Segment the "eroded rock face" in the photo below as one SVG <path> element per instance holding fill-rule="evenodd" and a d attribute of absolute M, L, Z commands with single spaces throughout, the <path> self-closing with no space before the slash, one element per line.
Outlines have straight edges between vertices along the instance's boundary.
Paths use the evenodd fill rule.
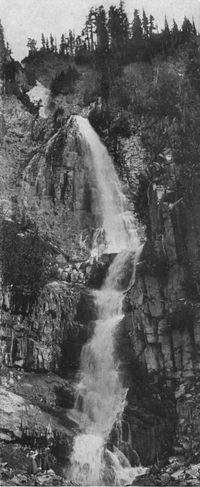
<path fill-rule="evenodd" d="M 42 232 L 46 226 L 51 237 L 58 238 L 69 257 L 78 259 L 88 257 L 92 242 L 92 238 L 95 230 L 100 225 L 97 192 L 96 176 L 89 160 L 86 147 L 83 143 L 75 117 L 70 117 L 67 123 L 54 134 L 48 141 L 46 145 L 42 150 L 37 152 L 31 159 L 24 172 L 21 196 L 21 205 L 26 208 L 26 214 L 34 216 L 37 220 L 37 224 Z"/>
<path fill-rule="evenodd" d="M 181 228 L 180 213 L 181 209 L 181 201 L 177 206 L 166 201 L 166 193 L 164 189 L 160 199 L 161 188 L 154 184 L 149 190 L 149 206 L 151 226 L 151 242 L 148 241 L 143 250 L 137 272 L 137 277 L 135 285 L 131 290 L 128 297 L 132 312 L 132 326 L 130 331 L 134 354 L 145 367 L 149 373 L 161 374 L 169 378 L 193 377 L 195 364 L 193 353 L 194 349 L 194 332 L 196 328 L 194 314 L 198 308 L 191 300 L 187 290 L 187 276 L 189 272 L 187 258 L 187 247 L 180 232 Z"/>
<path fill-rule="evenodd" d="M 22 314 L 12 315 L 12 309 L 11 294 L 5 292 L 4 299 L 4 309 L 2 319 L 0 343 L 1 347 L 1 359 L 4 364 L 10 367 L 18 367 L 36 371 L 52 371 L 57 372 L 61 371 L 63 367 L 70 370 L 77 368 L 79 364 L 80 352 L 82 346 L 91 334 L 90 323 L 90 319 L 86 324 L 81 308 L 84 312 L 84 303 L 89 302 L 89 294 L 86 293 L 84 300 L 81 294 L 81 290 L 79 286 L 73 286 L 66 282 L 62 281 L 56 281 L 47 284 L 41 292 L 31 309 L 25 316 Z M 93 307 L 91 302 L 91 307 L 87 309 L 87 317 L 92 320 Z"/>
<path fill-rule="evenodd" d="M 118 346 L 124 368 L 125 380 L 132 374 L 133 386 L 131 385 L 128 396 L 127 416 L 133 439 L 132 446 L 142 455 L 143 461 L 155 462 L 156 454 L 162 457 L 166 451 L 180 453 L 190 457 L 192 450 L 197 451 L 199 444 L 199 436 L 197 422 L 199 415 L 199 395 L 198 391 L 199 377 L 199 259 L 199 240 L 200 222 L 197 216 L 200 209 L 199 193 L 196 188 L 190 202 L 177 197 L 176 186 L 178 171 L 175 167 L 169 153 L 163 157 L 162 162 L 156 163 L 152 171 L 148 192 L 148 208 L 149 220 L 148 237 L 138 264 L 135 284 L 129 292 L 124 303 L 125 317 L 118 331 L 124 348 Z M 149 399 L 145 400 L 145 384 L 136 385 L 137 370 L 143 373 L 149 388 Z M 156 394 L 154 388 L 156 383 L 159 387 Z M 154 398 L 154 407 L 151 411 L 152 398 Z M 186 391 L 181 393 L 180 386 Z M 138 390 L 142 398 L 141 404 Z M 152 456 L 149 452 L 150 444 Z M 165 393 L 163 397 L 163 385 Z"/>

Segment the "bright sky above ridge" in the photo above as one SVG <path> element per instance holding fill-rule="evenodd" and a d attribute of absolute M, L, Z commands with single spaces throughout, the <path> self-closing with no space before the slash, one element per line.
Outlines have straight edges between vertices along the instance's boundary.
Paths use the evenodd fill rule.
<path fill-rule="evenodd" d="M 107 10 L 111 4 L 116 5 L 120 4 L 118 0 L 34 0 L 0 0 L 0 16 L 5 32 L 5 36 L 12 48 L 14 57 L 20 60 L 27 54 L 27 50 L 26 45 L 28 37 L 34 37 L 38 42 L 38 46 L 40 46 L 41 33 L 48 35 L 52 32 L 57 38 L 59 44 L 61 33 L 68 32 L 69 29 L 75 30 L 75 34 L 79 34 L 83 26 L 90 7 L 103 4 Z M 159 26 L 162 27 L 165 13 L 170 23 L 174 17 L 178 23 L 181 23 L 185 15 L 191 19 L 193 16 L 197 27 L 200 28 L 200 0 L 126 0 L 125 3 L 127 13 L 130 19 L 132 19 L 134 9 L 137 8 L 142 11 L 143 6 L 147 14 L 152 13 Z"/>

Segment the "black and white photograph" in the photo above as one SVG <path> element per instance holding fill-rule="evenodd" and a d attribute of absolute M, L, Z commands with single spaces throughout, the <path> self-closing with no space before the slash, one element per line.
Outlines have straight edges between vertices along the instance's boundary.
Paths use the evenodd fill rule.
<path fill-rule="evenodd" d="M 52 486 L 91 487 L 106 486 L 139 487 L 200 486 L 200 0 L 0 0 L 0 487 Z"/>

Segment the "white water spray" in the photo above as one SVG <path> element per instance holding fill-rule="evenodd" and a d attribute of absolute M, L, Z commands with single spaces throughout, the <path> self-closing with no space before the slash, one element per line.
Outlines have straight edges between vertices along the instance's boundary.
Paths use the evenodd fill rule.
<path fill-rule="evenodd" d="M 136 261 L 140 254 L 141 248 L 134 219 L 127 209 L 127 204 L 111 159 L 106 149 L 86 119 L 76 117 L 82 142 L 84 146 L 89 165 L 93 167 L 96 177 L 98 192 L 98 196 L 102 218 L 102 225 L 106 235 L 107 247 L 107 252 L 114 252 L 118 254 L 110 266 L 107 278 L 101 290 L 93 292 L 95 299 L 98 316 L 93 337 L 83 348 L 81 358 L 81 379 L 78 385 L 77 396 L 76 412 L 81 421 L 82 433 L 76 436 L 71 461 L 71 478 L 83 485 L 122 485 L 133 480 L 138 473 L 138 468 L 131 468 L 128 460 L 116 447 L 113 452 L 106 449 L 106 441 L 114 423 L 124 409 L 126 392 L 120 381 L 114 356 L 114 333 L 117 326 L 123 317 L 122 309 L 123 295 L 124 290 L 134 283 Z"/>

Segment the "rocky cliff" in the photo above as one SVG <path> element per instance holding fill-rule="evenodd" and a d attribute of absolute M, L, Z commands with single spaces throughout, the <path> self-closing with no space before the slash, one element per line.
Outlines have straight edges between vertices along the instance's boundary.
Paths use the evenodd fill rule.
<path fill-rule="evenodd" d="M 0 338 L 1 382 L 1 450 L 6 462 L 15 441 L 27 457 L 31 448 L 51 448 L 52 459 L 56 457 L 58 462 L 66 462 L 71 450 L 72 441 L 77 425 L 66 416 L 66 410 L 72 408 L 74 403 L 74 378 L 79 366 L 81 347 L 92 333 L 95 310 L 87 284 L 91 277 L 96 280 L 95 273 L 91 274 L 91 265 L 88 259 L 92 240 L 97 224 L 94 218 L 93 199 L 94 185 L 89 184 L 89 170 L 85 163 L 75 122 L 68 120 L 61 129 L 55 128 L 53 119 L 45 121 L 40 118 L 36 121 L 14 96 L 3 97 L 3 108 L 4 128 L 1 152 L 1 312 Z M 55 467 L 53 459 L 49 463 Z M 23 470 L 20 460 L 19 468 Z"/>
<path fill-rule="evenodd" d="M 95 178 L 87 164 L 74 118 L 63 119 L 60 127 L 56 126 L 55 118 L 36 119 L 13 97 L 4 97 L 3 122 L 3 142 L 1 150 L 1 254 L 3 258 L 1 268 L 1 319 L 0 332 L 1 388 L 1 408 L 2 418 L 0 430 L 1 450 L 7 444 L 7 454 L 2 453 L 5 463 L 16 441 L 26 459 L 31 447 L 50 446 L 53 466 L 55 461 L 66 464 L 77 426 L 66 412 L 74 403 L 74 377 L 78 370 L 82 345 L 92 334 L 95 317 L 95 309 L 90 289 L 100 286 L 110 260 L 106 255 L 92 266 L 89 259 L 91 244 L 100 223 Z M 138 464 L 138 454 L 143 464 L 151 464 L 176 453 L 188 462 L 199 447 L 199 316 L 199 208 L 198 183 L 195 187 L 190 204 L 177 196 L 179 174 L 169 151 L 164 152 L 149 170 L 145 169 L 143 149 L 138 135 L 121 141 L 124 164 L 123 182 L 132 209 L 131 193 L 137 189 L 141 172 L 147 181 L 145 198 L 147 222 L 147 237 L 137 268 L 135 284 L 128 291 L 124 301 L 124 318 L 118 328 L 115 341 L 116 357 L 120 358 L 122 378 L 128 388 L 127 401 L 123 417 L 114 427 L 110 437 L 111 443 L 117 445 L 129 458 L 133 466 Z M 39 270 L 37 274 L 37 286 L 33 285 L 32 272 L 35 265 Z"/>
<path fill-rule="evenodd" d="M 169 151 L 165 151 L 143 174 L 147 183 L 144 204 L 146 204 L 147 238 L 140 260 L 137 265 L 136 282 L 128 292 L 124 303 L 125 317 L 118 330 L 117 343 L 123 343 L 123 347 L 116 345 L 121 356 L 123 374 L 129 385 L 128 402 L 123 418 L 128 422 L 131 432 L 131 445 L 140 455 L 144 462 L 152 462 L 168 455 L 177 455 L 189 465 L 191 457 L 194 462 L 198 460 L 199 440 L 198 426 L 199 406 L 199 294 L 198 274 L 199 264 L 198 260 L 199 250 L 199 202 L 198 181 L 195 182 L 190 198 L 184 197 L 179 198 L 177 189 L 180 178 L 180 167 L 176 167 Z M 126 427 L 121 438 L 126 438 Z M 180 478 L 184 481 L 183 469 Z M 150 484 L 156 480 L 151 477 Z"/>

